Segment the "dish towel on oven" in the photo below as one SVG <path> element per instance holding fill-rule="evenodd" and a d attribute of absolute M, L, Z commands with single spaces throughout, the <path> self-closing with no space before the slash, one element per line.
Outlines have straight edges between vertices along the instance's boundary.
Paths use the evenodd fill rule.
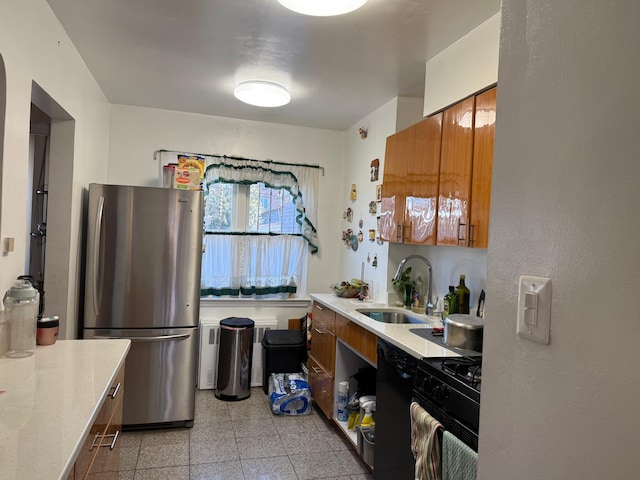
<path fill-rule="evenodd" d="M 448 431 L 443 432 L 442 449 L 442 480 L 476 480 L 477 474 L 477 453 Z"/>
<path fill-rule="evenodd" d="M 438 437 L 438 430 L 444 427 L 416 402 L 412 402 L 410 407 L 411 427 L 411 449 L 416 460 L 415 469 L 415 480 L 441 480 L 442 476 L 440 447 L 440 441 Z"/>

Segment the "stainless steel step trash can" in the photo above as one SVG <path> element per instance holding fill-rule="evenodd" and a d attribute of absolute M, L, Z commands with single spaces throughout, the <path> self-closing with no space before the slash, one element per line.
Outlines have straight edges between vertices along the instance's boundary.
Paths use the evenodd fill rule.
<path fill-rule="evenodd" d="M 218 399 L 229 401 L 243 400 L 250 396 L 251 374 L 253 349 L 254 321 L 247 318 L 230 317 L 220 321 L 220 341 L 218 353 L 218 361 L 217 384 L 215 395 Z"/>

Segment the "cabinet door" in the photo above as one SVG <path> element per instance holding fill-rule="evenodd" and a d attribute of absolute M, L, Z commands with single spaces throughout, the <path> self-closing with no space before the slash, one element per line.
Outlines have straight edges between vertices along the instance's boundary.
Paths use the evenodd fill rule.
<path fill-rule="evenodd" d="M 324 414 L 330 419 L 333 417 L 333 376 L 328 372 L 317 362 L 313 356 L 309 356 L 309 369 L 308 382 L 310 386 L 312 395 L 315 402 Z"/>
<path fill-rule="evenodd" d="M 391 242 L 403 242 L 406 179 L 408 168 L 408 160 L 414 147 L 415 130 L 412 126 L 387 138 L 382 189 L 381 196 L 380 235 L 383 240 Z"/>
<path fill-rule="evenodd" d="M 434 245 L 436 241 L 436 227 L 441 147 L 442 113 L 438 113 L 419 122 L 412 128 L 414 135 L 412 150 L 409 154 L 409 159 L 406 186 L 406 194 L 404 218 L 406 226 L 404 238 L 405 243 Z"/>
<path fill-rule="evenodd" d="M 443 116 L 438 207 L 437 245 L 467 245 L 468 236 L 469 216 L 474 132 L 473 127 L 475 98 L 471 97 L 456 104 L 444 111 Z"/>
<path fill-rule="evenodd" d="M 472 182 L 470 217 L 469 246 L 479 248 L 488 248 L 489 217 L 491 190 L 492 169 L 494 145 L 496 110 L 496 87 L 476 96 L 475 115 L 475 127 Z"/>

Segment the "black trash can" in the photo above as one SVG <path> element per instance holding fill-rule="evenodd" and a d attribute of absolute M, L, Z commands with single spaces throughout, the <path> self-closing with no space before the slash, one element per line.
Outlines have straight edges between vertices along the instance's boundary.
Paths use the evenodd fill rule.
<path fill-rule="evenodd" d="M 250 396 L 251 374 L 253 349 L 254 321 L 247 318 L 230 317 L 220 321 L 220 341 L 218 353 L 218 361 L 217 384 L 214 396 L 222 400 L 233 401 L 246 399 Z"/>
<path fill-rule="evenodd" d="M 264 335 L 262 340 L 263 354 L 263 392 L 268 395 L 269 380 L 272 373 L 296 373 L 301 371 L 301 363 L 306 362 L 307 356 L 306 333 L 298 330 L 267 330 Z"/>

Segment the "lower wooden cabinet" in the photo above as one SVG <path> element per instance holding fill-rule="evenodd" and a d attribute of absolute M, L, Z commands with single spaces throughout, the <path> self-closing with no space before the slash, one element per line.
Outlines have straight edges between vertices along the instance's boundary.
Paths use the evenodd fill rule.
<path fill-rule="evenodd" d="M 102 480 L 119 478 L 119 460 L 120 436 L 122 429 L 122 415 L 124 388 L 124 364 L 118 372 L 112 386 L 84 443 L 81 451 L 75 463 L 73 471 L 68 478 L 78 480 L 97 478 Z"/>
<path fill-rule="evenodd" d="M 313 356 L 310 356 L 308 366 L 309 371 L 308 380 L 314 400 L 317 405 L 326 416 L 331 420 L 333 413 L 333 399 L 334 379 L 332 374 L 327 371 L 324 367 L 315 360 Z"/>

